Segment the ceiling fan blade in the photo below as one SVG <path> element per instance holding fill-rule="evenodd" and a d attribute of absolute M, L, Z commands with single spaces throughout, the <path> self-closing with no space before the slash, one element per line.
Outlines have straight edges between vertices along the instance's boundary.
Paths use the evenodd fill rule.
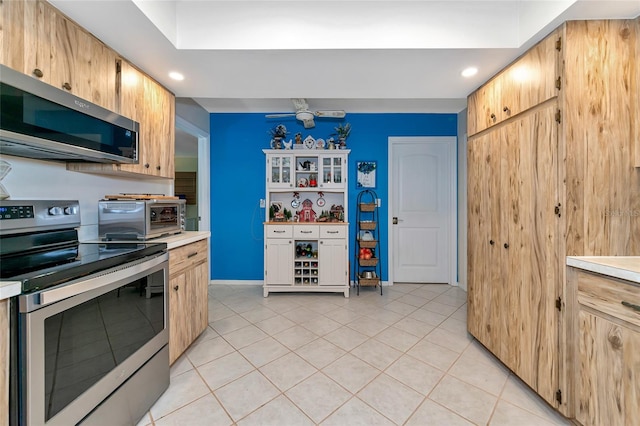
<path fill-rule="evenodd" d="M 307 120 L 303 120 L 303 124 L 305 129 L 307 129 L 315 127 L 315 123 L 313 119 L 309 119 Z"/>
<path fill-rule="evenodd" d="M 302 110 L 306 110 L 308 109 L 308 105 L 305 99 L 303 98 L 292 98 L 291 100 L 297 112 L 298 111 Z"/>
<path fill-rule="evenodd" d="M 313 114 L 318 117 L 327 117 L 340 118 L 344 118 L 346 115 L 345 111 L 341 110 L 324 110 L 320 111 L 317 111 Z"/>
<path fill-rule="evenodd" d="M 295 113 L 286 113 L 284 114 L 268 114 L 264 116 L 267 118 L 277 118 L 288 117 L 292 117 L 296 115 Z"/>

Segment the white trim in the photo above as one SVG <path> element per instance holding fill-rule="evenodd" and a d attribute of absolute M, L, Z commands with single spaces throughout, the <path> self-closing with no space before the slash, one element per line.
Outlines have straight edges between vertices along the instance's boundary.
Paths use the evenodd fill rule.
<path fill-rule="evenodd" d="M 264 280 L 210 280 L 209 285 L 231 285 L 252 286 L 264 286 Z"/>
<path fill-rule="evenodd" d="M 457 249 L 458 245 L 457 236 L 457 193 L 456 189 L 457 181 L 457 136 L 436 137 L 418 136 L 410 137 L 388 137 L 388 200 L 387 204 L 388 214 L 388 233 L 387 237 L 388 245 L 388 281 L 393 284 L 393 230 L 394 232 L 393 219 L 393 145 L 401 143 L 441 143 L 445 142 L 449 148 L 449 157 L 450 165 L 449 169 L 450 177 L 450 208 L 449 233 L 448 237 L 450 242 L 449 265 L 449 285 L 458 286 L 457 277 Z"/>

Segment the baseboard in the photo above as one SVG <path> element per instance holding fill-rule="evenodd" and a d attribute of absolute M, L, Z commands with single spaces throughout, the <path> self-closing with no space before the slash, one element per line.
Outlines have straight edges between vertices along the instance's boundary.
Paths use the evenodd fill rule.
<path fill-rule="evenodd" d="M 263 286 L 264 282 L 263 280 L 210 280 L 209 285 L 233 285 L 254 286 Z"/>

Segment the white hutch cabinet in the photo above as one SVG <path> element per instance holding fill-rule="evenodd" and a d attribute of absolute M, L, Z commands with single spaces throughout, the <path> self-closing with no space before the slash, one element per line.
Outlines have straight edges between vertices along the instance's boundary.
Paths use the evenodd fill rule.
<path fill-rule="evenodd" d="M 349 150 L 263 150 L 266 157 L 266 209 L 264 228 L 265 249 L 264 260 L 264 298 L 271 292 L 343 292 L 345 297 L 349 297 L 349 254 L 347 213 L 348 209 L 348 160 Z"/>

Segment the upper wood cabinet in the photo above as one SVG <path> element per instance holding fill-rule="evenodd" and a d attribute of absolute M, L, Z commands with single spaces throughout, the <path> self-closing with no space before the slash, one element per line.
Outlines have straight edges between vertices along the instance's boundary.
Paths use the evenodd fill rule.
<path fill-rule="evenodd" d="M 119 60 L 118 80 L 120 84 L 119 99 L 117 111 L 122 115 L 137 121 L 140 125 L 138 149 L 138 163 L 132 164 L 67 163 L 67 170 L 106 174 L 132 174 L 144 177 L 174 178 L 175 126 L 175 96 L 125 60 Z"/>
<path fill-rule="evenodd" d="M 120 113 L 140 123 L 139 146 L 139 164 L 123 164 L 119 166 L 122 171 L 161 177 L 174 178 L 174 170 L 173 161 L 175 146 L 175 99 L 173 95 L 153 80 L 126 62 L 122 60 L 121 71 L 121 82 Z"/>
<path fill-rule="evenodd" d="M 555 31 L 488 82 L 468 97 L 468 135 L 470 136 L 512 117 L 556 96 L 561 85 L 558 66 L 559 62 L 559 50 L 561 43 L 559 32 Z"/>
<path fill-rule="evenodd" d="M 97 39 L 77 25 L 44 1 L 27 0 L 3 2 L 0 4 L 2 19 L 3 36 L 5 40 L 2 46 L 2 63 L 10 67 L 110 110 L 114 110 L 116 101 L 116 54 Z"/>

